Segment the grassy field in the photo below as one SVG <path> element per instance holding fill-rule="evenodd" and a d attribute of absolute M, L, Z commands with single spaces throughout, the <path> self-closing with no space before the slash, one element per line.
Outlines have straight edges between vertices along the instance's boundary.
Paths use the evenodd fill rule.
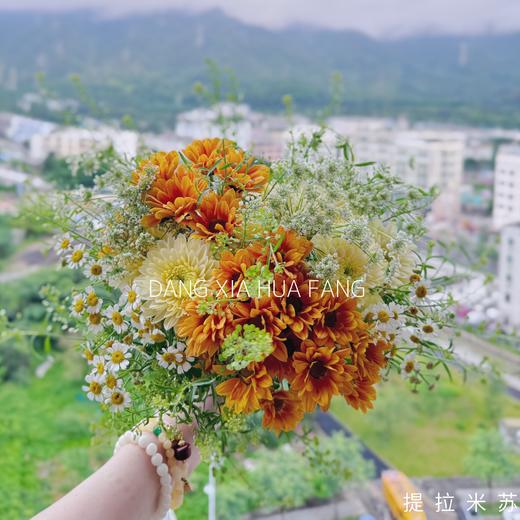
<path fill-rule="evenodd" d="M 493 426 L 501 416 L 520 417 L 520 403 L 505 395 L 500 385 L 483 382 L 478 377 L 471 377 L 464 383 L 459 376 L 451 382 L 445 378 L 434 391 L 423 390 L 416 394 L 412 393 L 401 379 L 394 378 L 380 387 L 380 394 L 373 411 L 365 414 L 355 411 L 339 399 L 333 402 L 332 412 L 370 447 L 391 464 L 412 476 L 449 476 L 466 474 L 464 464 L 470 436 L 480 427 Z"/>

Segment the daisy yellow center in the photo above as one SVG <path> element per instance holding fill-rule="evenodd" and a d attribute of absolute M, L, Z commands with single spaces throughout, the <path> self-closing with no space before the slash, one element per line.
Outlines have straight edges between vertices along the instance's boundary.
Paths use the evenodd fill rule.
<path fill-rule="evenodd" d="M 99 362 L 96 367 L 97 373 L 100 375 L 104 373 L 104 364 L 103 362 Z"/>
<path fill-rule="evenodd" d="M 390 316 L 388 312 L 384 310 L 380 310 L 378 313 L 378 320 L 383 323 L 387 323 L 390 319 Z"/>
<path fill-rule="evenodd" d="M 102 269 L 101 265 L 97 264 L 93 264 L 90 269 L 90 273 L 95 276 L 98 276 L 102 273 Z"/>
<path fill-rule="evenodd" d="M 118 350 L 119 351 L 116 351 L 112 352 L 111 357 L 111 361 L 116 364 L 120 364 L 125 358 L 124 354 L 123 352 Z"/>
<path fill-rule="evenodd" d="M 176 363 L 176 357 L 175 353 L 169 352 L 165 352 L 162 356 L 164 361 L 168 364 L 175 363 Z"/>
<path fill-rule="evenodd" d="M 67 249 L 70 245 L 70 240 L 68 239 L 63 239 L 60 245 L 60 248 L 63 249 Z"/>
<path fill-rule="evenodd" d="M 74 304 L 74 310 L 79 313 L 80 311 L 81 313 L 84 309 L 84 304 L 83 300 L 77 300 Z"/>
<path fill-rule="evenodd" d="M 84 352 L 85 359 L 89 361 L 92 361 L 93 357 L 93 352 L 88 349 L 87 348 Z"/>
<path fill-rule="evenodd" d="M 133 303 L 136 301 L 137 295 L 135 291 L 131 290 L 128 293 L 127 298 L 129 303 Z"/>
<path fill-rule="evenodd" d="M 99 395 L 102 391 L 102 386 L 97 382 L 95 381 L 91 381 L 89 385 L 89 391 L 95 395 Z"/>
<path fill-rule="evenodd" d="M 424 325 L 422 329 L 424 332 L 429 334 L 433 333 L 434 328 L 430 325 Z"/>
<path fill-rule="evenodd" d="M 75 250 L 71 256 L 71 261 L 75 263 L 76 263 L 80 262 L 83 258 L 84 254 L 82 250 Z"/>
<path fill-rule="evenodd" d="M 151 335 L 151 339 L 156 343 L 163 341 L 165 337 L 164 336 L 162 333 L 156 333 Z"/>
<path fill-rule="evenodd" d="M 414 369 L 415 365 L 413 361 L 409 361 L 405 364 L 404 370 L 408 373 L 412 372 Z"/>
<path fill-rule="evenodd" d="M 87 304 L 90 306 L 94 306 L 98 303 L 98 299 L 97 295 L 93 292 L 90 292 L 87 296 L 86 301 L 87 299 Z"/>
<path fill-rule="evenodd" d="M 111 374 L 107 377 L 106 382 L 106 386 L 111 389 L 115 388 L 117 384 L 117 380 L 116 377 Z"/>
<path fill-rule="evenodd" d="M 117 392 L 113 392 L 111 396 L 111 403 L 115 405 L 120 405 L 124 403 L 124 395 L 120 392 L 119 392 L 115 391 Z"/>
<path fill-rule="evenodd" d="M 121 325 L 123 322 L 123 318 L 121 314 L 117 311 L 113 311 L 111 315 L 112 322 L 116 325 Z"/>
<path fill-rule="evenodd" d="M 90 324 L 95 325 L 99 325 L 101 322 L 101 315 L 97 313 L 95 314 L 90 314 L 89 316 L 89 320 Z"/>
<path fill-rule="evenodd" d="M 427 288 L 423 285 L 420 285 L 416 288 L 415 293 L 418 298 L 425 298 L 428 292 Z"/>

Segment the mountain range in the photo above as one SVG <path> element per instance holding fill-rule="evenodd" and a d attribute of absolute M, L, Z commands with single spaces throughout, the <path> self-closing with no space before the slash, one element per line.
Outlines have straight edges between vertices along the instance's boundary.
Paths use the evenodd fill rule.
<path fill-rule="evenodd" d="M 159 129 L 172 126 L 176 113 L 201 103 L 193 88 L 196 82 L 208 83 L 207 59 L 213 60 L 223 71 L 232 70 L 246 101 L 258 110 L 279 111 L 283 110 L 282 97 L 291 94 L 295 110 L 312 114 L 329 103 L 332 74 L 342 73 L 344 94 L 338 110 L 347 114 L 407 116 L 413 119 L 446 121 L 485 125 L 520 126 L 520 33 L 471 36 L 416 36 L 393 40 L 374 39 L 361 33 L 296 26 L 274 31 L 245 24 L 214 10 L 196 14 L 174 11 L 104 18 L 91 11 L 50 12 L 0 11 L 0 110 L 13 110 L 24 93 L 33 92 L 41 85 L 58 99 L 80 96 L 83 110 L 88 110 L 90 97 L 96 100 L 98 109 L 103 117 L 119 119 L 128 114 L 141 128 Z M 70 81 L 71 75 L 78 75 L 82 83 Z"/>

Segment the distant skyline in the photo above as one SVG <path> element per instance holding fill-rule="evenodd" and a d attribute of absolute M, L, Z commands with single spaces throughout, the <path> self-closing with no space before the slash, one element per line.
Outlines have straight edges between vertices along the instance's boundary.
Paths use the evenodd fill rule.
<path fill-rule="evenodd" d="M 180 9 L 190 12 L 198 12 L 218 7 L 227 15 L 248 23 L 272 29 L 277 29 L 293 24 L 303 24 L 334 29 L 354 29 L 376 37 L 386 37 L 391 38 L 419 33 L 436 34 L 474 34 L 479 33 L 520 31 L 520 0 L 290 0 L 149 0 L 145 2 L 140 0 L 54 0 L 0 0 L 0 9 L 65 10 L 92 8 L 107 16 L 119 16 L 130 13 L 149 12 L 171 8 Z"/>

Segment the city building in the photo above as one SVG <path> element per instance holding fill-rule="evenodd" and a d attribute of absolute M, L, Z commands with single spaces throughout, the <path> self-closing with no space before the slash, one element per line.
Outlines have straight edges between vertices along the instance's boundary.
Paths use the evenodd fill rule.
<path fill-rule="evenodd" d="M 520 329 L 520 221 L 514 224 L 504 226 L 501 231 L 498 273 L 499 293 L 499 306 L 503 320 L 504 325 L 514 329 Z"/>
<path fill-rule="evenodd" d="M 51 154 L 61 157 L 71 157 L 106 148 L 111 145 L 121 156 L 135 157 L 139 144 L 139 135 L 132 131 L 123 131 L 105 127 L 91 130 L 85 128 L 63 127 L 47 134 L 35 134 L 30 141 L 30 155 L 33 160 L 43 160 Z"/>
<path fill-rule="evenodd" d="M 503 145 L 499 150 L 496 157 L 495 166 L 494 194 L 493 213 L 493 223 L 496 230 L 500 230 L 503 226 L 520 222 L 520 145 Z"/>
<path fill-rule="evenodd" d="M 249 105 L 226 102 L 224 103 L 219 103 L 209 108 L 198 108 L 179 114 L 177 118 L 175 132 L 179 137 L 191 140 L 212 137 L 226 137 L 235 141 L 243 148 L 249 148 L 251 141 L 252 128 L 251 115 L 252 113 Z"/>

